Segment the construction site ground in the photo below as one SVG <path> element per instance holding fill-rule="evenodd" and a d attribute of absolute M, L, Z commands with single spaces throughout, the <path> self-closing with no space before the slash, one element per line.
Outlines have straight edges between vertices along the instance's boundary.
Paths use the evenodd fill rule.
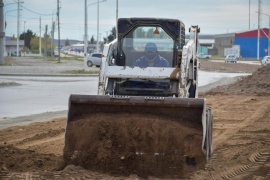
<path fill-rule="evenodd" d="M 241 77 L 229 84 L 216 87 L 208 91 L 199 94 L 199 98 L 206 98 L 207 105 L 211 107 L 214 115 L 213 132 L 213 153 L 205 168 L 189 175 L 188 179 L 203 179 L 207 180 L 212 179 L 270 179 L 270 140 L 269 136 L 270 130 L 270 66 L 264 66 L 238 63 L 234 64 L 219 62 L 203 61 L 201 63 L 201 69 L 204 70 L 226 72 L 243 72 L 252 73 L 252 75 L 245 77 Z M 63 159 L 64 136 L 66 121 L 66 117 L 62 117 L 44 122 L 33 123 L 25 126 L 15 126 L 0 130 L 0 179 L 127 179 L 131 180 L 140 179 L 162 179 L 159 177 L 141 177 L 136 174 L 119 175 L 113 174 L 109 174 L 99 171 L 91 171 L 72 165 L 65 166 Z"/>

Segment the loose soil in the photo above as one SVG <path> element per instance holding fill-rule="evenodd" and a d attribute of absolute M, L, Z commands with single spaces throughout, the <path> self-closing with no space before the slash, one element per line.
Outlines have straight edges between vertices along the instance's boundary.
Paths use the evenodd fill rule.
<path fill-rule="evenodd" d="M 207 163 L 205 168 L 199 168 L 194 172 L 186 174 L 185 179 L 266 179 L 270 179 L 270 141 L 269 137 L 270 129 L 270 66 L 261 67 L 256 65 L 238 64 L 230 64 L 201 61 L 201 69 L 218 71 L 243 72 L 253 73 L 252 75 L 240 78 L 233 83 L 223 86 L 219 86 L 204 93 L 198 94 L 202 98 L 206 98 L 207 106 L 211 107 L 214 116 L 213 133 L 213 155 Z M 106 173 L 98 168 L 109 158 L 112 151 L 127 148 L 132 148 L 135 142 L 140 142 L 140 139 L 147 139 L 149 143 L 143 145 L 147 146 L 150 143 L 157 143 L 150 140 L 154 135 L 150 132 L 157 132 L 161 129 L 162 134 L 178 136 L 180 132 L 171 130 L 179 125 L 173 121 L 166 123 L 161 120 L 156 122 L 157 117 L 149 116 L 149 120 L 144 127 L 139 124 L 130 123 L 135 116 L 126 118 L 126 121 L 119 121 L 120 125 L 125 127 L 125 131 L 132 134 L 133 138 L 126 142 L 120 142 L 122 135 L 113 133 L 119 126 L 116 124 L 109 124 L 99 119 L 100 122 L 92 127 L 101 135 L 97 137 L 92 136 L 86 132 L 81 131 L 89 141 L 96 140 L 101 137 L 106 141 L 99 141 L 107 143 L 94 147 L 100 150 L 96 154 L 95 158 L 99 159 L 96 165 L 96 169 L 88 170 L 79 166 L 73 165 L 66 165 L 63 159 L 64 137 L 66 122 L 66 118 L 64 117 L 45 122 L 35 123 L 25 126 L 14 126 L 0 131 L 0 179 L 131 179 L 160 179 L 164 178 L 160 170 L 157 177 L 149 172 L 150 167 L 142 162 L 148 172 L 148 176 L 141 176 L 147 174 L 134 171 L 134 167 L 129 168 L 123 170 L 124 173 L 117 174 L 114 170 L 118 168 L 120 173 L 121 165 L 115 168 L 109 167 Z M 171 142 L 164 140 L 162 145 L 162 143 L 152 147 L 164 149 Z M 124 153 L 118 157 L 124 161 L 128 160 L 132 157 Z M 172 156 L 168 156 L 163 159 L 169 166 L 172 161 Z M 119 141 L 117 147 L 114 147 L 112 142 L 116 136 Z M 95 165 L 90 159 L 84 159 L 91 165 Z M 179 144 L 173 141 L 175 148 L 179 148 Z M 172 170 L 171 179 L 176 171 Z M 165 166 L 163 171 L 167 173 Z M 163 139 L 161 134 L 158 138 Z M 116 117 L 116 119 L 121 119 L 121 117 Z M 169 128 L 168 132 L 165 130 Z"/>
<path fill-rule="evenodd" d="M 141 177 L 147 177 L 153 175 L 160 177 L 188 177 L 191 171 L 195 171 L 204 168 L 205 162 L 205 156 L 201 149 L 196 147 L 202 147 L 202 131 L 199 123 L 187 125 L 185 122 L 173 117 L 165 116 L 161 114 L 157 115 L 142 113 L 116 113 L 105 113 L 92 114 L 75 120 L 68 123 L 66 138 L 66 145 L 64 151 L 65 163 L 81 166 L 87 169 L 98 171 L 103 171 L 112 174 L 120 174 L 125 175 L 136 174 Z M 187 161 L 190 161 L 187 166 Z"/>

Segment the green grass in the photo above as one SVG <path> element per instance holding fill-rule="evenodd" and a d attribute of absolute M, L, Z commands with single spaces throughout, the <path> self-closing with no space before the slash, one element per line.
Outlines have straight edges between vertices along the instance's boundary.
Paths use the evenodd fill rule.
<path fill-rule="evenodd" d="M 62 73 L 67 74 L 98 74 L 99 73 L 99 69 L 97 70 L 92 70 L 88 71 L 82 70 L 75 70 L 65 71 Z"/>
<path fill-rule="evenodd" d="M 221 56 L 214 55 L 210 58 L 212 59 L 217 60 L 224 60 L 225 57 Z"/>
<path fill-rule="evenodd" d="M 14 59 L 15 61 L 14 57 L 8 56 L 4 57 L 4 59 L 3 64 L 0 64 L 2 66 L 12 66 L 14 63 Z"/>
<path fill-rule="evenodd" d="M 64 61 L 72 60 L 79 61 L 83 61 L 83 57 L 75 56 L 71 56 L 67 57 L 60 57 L 60 63 L 61 61 L 62 60 L 66 60 Z M 58 61 L 58 57 L 55 57 L 51 58 L 51 56 L 46 56 L 48 57 L 43 57 L 47 60 Z"/>
<path fill-rule="evenodd" d="M 59 60 L 58 57 L 50 58 L 52 57 L 44 57 L 45 62 L 46 61 L 50 61 L 56 63 L 64 63 L 68 61 L 78 61 L 83 62 L 83 59 L 81 58 L 65 57 L 61 57 L 60 59 L 60 62 L 57 61 Z"/>
<path fill-rule="evenodd" d="M 78 56 L 71 54 L 63 53 L 61 54 L 64 54 L 69 57 L 61 57 L 61 59 L 72 60 L 83 60 L 84 58 L 85 57 Z"/>

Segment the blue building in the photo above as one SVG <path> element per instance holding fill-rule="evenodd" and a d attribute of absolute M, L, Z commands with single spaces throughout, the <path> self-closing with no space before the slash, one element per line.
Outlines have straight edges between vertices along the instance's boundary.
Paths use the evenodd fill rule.
<path fill-rule="evenodd" d="M 240 57 L 247 58 L 256 58 L 257 56 L 258 35 L 258 30 L 256 29 L 257 30 L 252 30 L 243 32 L 235 33 L 222 34 L 218 35 L 215 36 L 215 45 L 214 49 L 216 50 L 216 54 L 224 56 L 224 50 L 227 48 L 232 48 L 236 45 L 241 48 L 240 49 Z M 268 38 L 269 34 L 269 29 L 267 28 L 264 28 L 260 29 L 260 42 L 259 57 L 261 58 L 268 54 L 268 48 L 269 42 Z"/>

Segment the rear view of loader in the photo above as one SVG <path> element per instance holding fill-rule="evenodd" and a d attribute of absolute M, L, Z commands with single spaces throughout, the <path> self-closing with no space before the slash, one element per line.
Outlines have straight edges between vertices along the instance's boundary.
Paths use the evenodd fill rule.
<path fill-rule="evenodd" d="M 189 173 L 203 168 L 212 151 L 212 118 L 211 109 L 206 107 L 205 100 L 198 98 L 198 67 L 197 50 L 199 29 L 196 25 L 189 29 L 191 36 L 189 41 L 185 44 L 185 26 L 181 21 L 173 19 L 139 18 L 120 18 L 118 22 L 118 39 L 105 46 L 104 50 L 98 85 L 98 95 L 71 95 L 69 101 L 69 108 L 65 138 L 64 157 L 67 164 L 73 164 L 81 166 L 87 169 L 100 171 L 112 174 L 125 175 L 136 174 L 142 177 L 148 176 L 178 178 L 188 177 Z M 144 67 L 136 66 L 136 61 L 140 58 L 145 56 L 146 46 L 148 42 L 155 44 L 159 55 L 168 61 L 169 67 Z"/>

